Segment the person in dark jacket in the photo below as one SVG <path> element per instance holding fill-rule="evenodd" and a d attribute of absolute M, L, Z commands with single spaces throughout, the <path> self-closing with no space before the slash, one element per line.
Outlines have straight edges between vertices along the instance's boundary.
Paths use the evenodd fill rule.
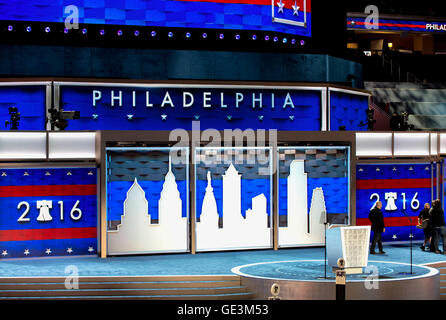
<path fill-rule="evenodd" d="M 441 237 L 443 241 L 443 254 L 446 254 L 446 229 L 445 225 L 444 212 L 441 206 L 441 201 L 438 199 L 433 202 L 432 206 L 431 215 L 431 224 L 433 232 L 433 238 L 432 240 L 433 244 L 433 248 L 437 254 L 442 253 L 439 249 L 439 242 Z"/>
<path fill-rule="evenodd" d="M 423 230 L 425 238 L 423 244 L 420 248 L 424 251 L 428 243 L 430 244 L 432 243 L 431 239 L 432 235 L 432 231 L 430 221 L 430 205 L 429 203 L 425 203 L 423 210 L 420 211 L 418 218 L 418 224 L 421 225 L 425 224 L 426 225 L 424 229 Z"/>
<path fill-rule="evenodd" d="M 383 215 L 381 211 L 382 205 L 381 201 L 378 201 L 374 207 L 370 212 L 368 217 L 371 223 L 371 229 L 373 232 L 373 238 L 370 250 L 370 254 L 375 254 L 375 250 L 376 244 L 378 244 L 379 252 L 380 254 L 384 254 L 382 242 L 381 237 L 383 232 L 385 232 L 385 228 Z"/>

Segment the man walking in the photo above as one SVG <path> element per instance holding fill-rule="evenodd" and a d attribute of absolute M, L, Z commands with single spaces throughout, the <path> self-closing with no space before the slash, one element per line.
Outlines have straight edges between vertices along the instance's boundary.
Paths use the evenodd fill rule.
<path fill-rule="evenodd" d="M 382 202 L 378 201 L 374 207 L 370 212 L 368 217 L 371 223 L 371 229 L 373 232 L 373 237 L 372 244 L 370 250 L 370 254 L 376 254 L 375 250 L 376 244 L 378 244 L 379 254 L 384 254 L 382 242 L 381 237 L 383 232 L 385 232 L 385 228 L 383 215 L 381 211 L 382 206 Z"/>
<path fill-rule="evenodd" d="M 433 231 L 433 239 L 431 240 L 433 243 L 433 248 L 436 254 L 444 253 L 445 255 L 446 251 L 446 231 L 444 213 L 441 206 L 441 202 L 439 199 L 435 199 L 432 205 L 431 218 L 431 223 Z M 440 237 L 443 241 L 443 252 L 439 251 L 439 247 Z"/>

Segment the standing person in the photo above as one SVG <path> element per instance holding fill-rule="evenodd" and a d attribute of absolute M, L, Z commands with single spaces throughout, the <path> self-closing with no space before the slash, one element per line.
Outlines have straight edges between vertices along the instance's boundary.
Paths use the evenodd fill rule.
<path fill-rule="evenodd" d="M 445 225 L 444 212 L 441 206 L 441 201 L 437 198 L 432 205 L 431 218 L 431 222 L 433 233 L 433 248 L 437 254 L 442 253 L 439 249 L 439 241 L 441 236 L 443 241 L 443 254 L 446 254 L 446 229 Z"/>
<path fill-rule="evenodd" d="M 385 228 L 383 215 L 381 211 L 382 206 L 382 202 L 378 201 L 375 205 L 370 212 L 368 217 L 371 222 L 371 229 L 373 232 L 373 237 L 372 244 L 370 250 L 370 254 L 375 254 L 375 250 L 376 244 L 378 244 L 379 254 L 384 254 L 382 242 L 381 237 L 383 232 L 385 232 Z"/>
<path fill-rule="evenodd" d="M 423 226 L 424 227 L 423 231 L 425 237 L 423 245 L 420 248 L 424 251 L 427 245 L 427 243 L 431 244 L 432 243 L 431 239 L 432 235 L 432 231 L 430 221 L 430 213 L 429 215 L 430 209 L 430 205 L 429 203 L 425 203 L 423 210 L 420 211 L 418 218 L 418 224 Z"/>

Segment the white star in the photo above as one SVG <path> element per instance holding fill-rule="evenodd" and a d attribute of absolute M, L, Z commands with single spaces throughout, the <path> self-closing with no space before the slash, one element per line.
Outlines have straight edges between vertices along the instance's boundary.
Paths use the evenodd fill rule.
<path fill-rule="evenodd" d="M 45 174 L 46 176 L 50 176 L 51 174 L 51 173 L 47 171 Z"/>
<path fill-rule="evenodd" d="M 426 166 L 425 170 L 428 170 L 426 171 L 430 170 L 428 166 Z"/>
<path fill-rule="evenodd" d="M 413 171 L 413 168 L 411 167 L 410 166 L 409 171 Z"/>
<path fill-rule="evenodd" d="M 134 116 L 133 114 L 127 114 L 127 116 L 128 120 L 132 120 Z"/>
<path fill-rule="evenodd" d="M 291 115 L 290 117 L 289 115 L 289 119 L 292 121 L 293 121 L 295 116 Z"/>
<path fill-rule="evenodd" d="M 71 171 L 68 171 L 67 174 L 69 176 L 73 175 L 72 174 Z"/>
<path fill-rule="evenodd" d="M 49 253 L 50 255 L 52 251 L 50 250 L 52 249 L 47 248 L 49 249 L 46 249 L 45 253 L 49 255 Z"/>
<path fill-rule="evenodd" d="M 298 6 L 297 5 L 296 0 L 295 3 L 292 7 L 293 9 L 293 16 L 295 15 L 299 16 L 298 10 L 301 8 Z"/>
<path fill-rule="evenodd" d="M 6 256 L 8 254 L 7 250 L 3 250 L 2 253 L 3 256 Z"/>
<path fill-rule="evenodd" d="M 24 254 L 25 255 L 29 255 L 30 253 L 29 249 L 25 249 Z"/>
<path fill-rule="evenodd" d="M 228 115 L 227 118 L 227 120 L 231 120 L 232 119 L 232 115 Z"/>
<path fill-rule="evenodd" d="M 283 10 L 284 5 L 285 7 L 285 3 L 282 3 L 282 0 L 279 1 L 281 2 L 277 2 L 278 7 L 279 5 L 278 12 L 278 13 L 283 12 L 281 13 L 285 12 Z"/>
<path fill-rule="evenodd" d="M 28 172 L 24 172 L 23 176 L 29 176 L 29 173 Z"/>
<path fill-rule="evenodd" d="M 263 115 L 259 115 L 258 118 L 261 122 L 262 121 L 264 117 Z"/>
<path fill-rule="evenodd" d="M 413 238 L 413 234 L 411 234 L 410 233 L 409 238 Z"/>
<path fill-rule="evenodd" d="M 67 251 L 67 253 L 71 254 L 73 252 L 72 248 L 68 248 Z"/>
<path fill-rule="evenodd" d="M 162 120 L 167 120 L 167 115 L 166 114 L 162 114 L 161 116 Z"/>
<path fill-rule="evenodd" d="M 94 172 L 90 171 L 89 170 L 88 175 L 93 175 L 93 173 Z"/>
<path fill-rule="evenodd" d="M 397 235 L 395 233 L 392 238 L 395 239 L 397 239 Z"/>
<path fill-rule="evenodd" d="M 363 172 L 363 169 L 361 168 L 360 167 L 359 172 Z"/>
<path fill-rule="evenodd" d="M 396 167 L 395 167 L 391 170 L 396 171 L 397 171 Z"/>
<path fill-rule="evenodd" d="M 377 167 L 376 170 L 378 172 L 381 170 Z"/>
<path fill-rule="evenodd" d="M 89 247 L 88 250 L 89 252 L 93 252 L 94 251 L 93 247 Z"/>
<path fill-rule="evenodd" d="M 0 176 L 7 176 L 6 172 L 2 172 L 2 175 Z"/>
<path fill-rule="evenodd" d="M 92 116 L 94 120 L 98 119 L 98 114 L 92 114 Z"/>
<path fill-rule="evenodd" d="M 194 116 L 195 120 L 199 120 L 200 116 L 201 115 L 196 115 Z"/>

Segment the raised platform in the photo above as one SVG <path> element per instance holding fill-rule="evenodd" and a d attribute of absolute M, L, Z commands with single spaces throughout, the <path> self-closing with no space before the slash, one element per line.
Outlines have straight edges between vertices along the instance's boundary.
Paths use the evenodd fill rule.
<path fill-rule="evenodd" d="M 242 277 L 241 283 L 253 292 L 255 299 L 269 299 L 271 284 L 276 283 L 280 285 L 280 298 L 290 300 L 307 300 L 311 299 L 326 300 L 332 300 L 336 298 L 335 292 L 335 276 L 328 267 L 325 274 L 324 260 L 296 260 L 292 261 L 280 261 L 250 264 L 236 267 L 231 270 Z M 346 299 L 363 300 L 400 300 L 405 299 L 428 300 L 435 300 L 440 298 L 440 271 L 431 267 L 416 265 L 412 266 L 412 275 L 410 264 L 393 262 L 375 261 L 369 261 L 368 266 L 363 274 L 346 275 Z"/>

